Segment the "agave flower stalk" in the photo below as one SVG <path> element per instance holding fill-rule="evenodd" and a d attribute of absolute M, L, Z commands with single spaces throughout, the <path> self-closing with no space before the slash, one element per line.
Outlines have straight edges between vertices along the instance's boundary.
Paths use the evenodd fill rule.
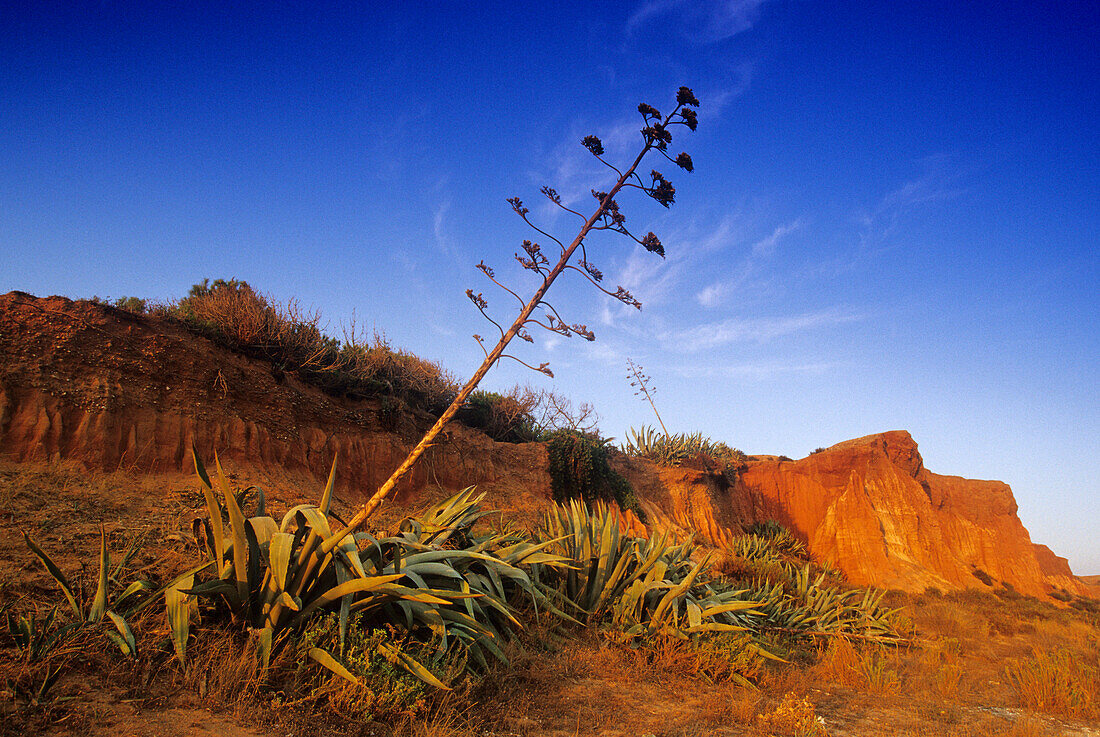
<path fill-rule="evenodd" d="M 635 394 L 643 397 L 651 406 L 666 437 L 670 436 L 657 409 L 652 397 L 651 381 L 650 377 L 643 373 L 643 368 L 639 365 L 634 363 L 632 359 L 628 358 L 628 366 L 629 370 L 628 379 L 630 379 L 632 387 L 637 387 Z"/>
<path fill-rule="evenodd" d="M 486 314 L 487 303 L 483 297 L 468 290 L 467 295 L 500 332 L 499 340 L 491 350 L 485 350 L 483 340 L 475 335 L 485 351 L 485 359 L 445 411 L 387 480 L 348 522 L 346 526 L 325 540 L 319 552 L 327 555 L 348 534 L 358 529 L 367 521 L 453 418 L 493 365 L 506 356 L 505 349 L 517 335 L 528 342 L 533 340 L 524 328 L 533 324 L 566 336 L 576 334 L 590 341 L 595 338 L 585 325 L 568 325 L 544 299 L 553 282 L 568 268 L 579 272 L 600 290 L 624 303 L 638 308 L 642 305 L 621 286 L 614 293 L 601 287 L 602 273 L 587 260 L 584 241 L 592 231 L 609 230 L 625 234 L 648 250 L 664 257 L 664 247 L 652 232 L 640 239 L 627 232 L 615 196 L 625 188 L 638 188 L 667 208 L 674 201 L 675 189 L 657 170 L 651 171 L 647 180 L 637 173 L 638 167 L 650 151 L 657 151 L 672 163 L 689 172 L 694 169 L 690 156 L 684 152 L 674 158 L 666 152 L 672 139 L 671 125 L 683 125 L 695 131 L 697 99 L 689 88 L 681 87 L 677 95 L 675 109 L 664 117 L 653 107 L 644 103 L 637 108 L 643 119 L 643 147 L 628 168 L 621 170 L 605 161 L 603 144 L 596 136 L 586 136 L 581 143 L 599 160 L 619 176 L 608 192 L 592 191 L 600 205 L 587 217 L 563 204 L 559 195 L 552 188 L 544 187 L 542 192 L 552 203 L 582 219 L 583 223 L 572 241 L 566 245 L 530 222 L 527 216 L 529 211 L 518 198 L 509 199 L 513 209 L 532 228 L 555 241 L 561 248 L 560 258 L 552 267 L 538 245 L 525 240 L 524 248 L 529 258 L 517 255 L 516 259 L 527 269 L 538 272 L 541 282 L 531 297 L 526 301 L 496 280 L 493 270 L 482 263 L 478 266 L 491 280 L 523 304 L 510 328 L 504 329 Z M 520 361 L 529 367 L 552 376 L 546 363 L 535 367 Z M 546 308 L 545 321 L 533 316 L 538 307 Z M 582 255 L 575 266 L 572 261 L 578 249 Z"/>

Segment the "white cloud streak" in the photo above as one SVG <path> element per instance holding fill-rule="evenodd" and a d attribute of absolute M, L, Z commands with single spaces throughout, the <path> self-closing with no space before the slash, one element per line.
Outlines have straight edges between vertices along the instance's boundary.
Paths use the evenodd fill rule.
<path fill-rule="evenodd" d="M 668 22 L 669 17 L 684 37 L 696 43 L 707 44 L 719 42 L 751 29 L 758 19 L 763 0 L 647 0 L 640 4 L 627 20 L 624 30 L 627 37 L 632 37 L 645 27 L 658 21 Z"/>
<path fill-rule="evenodd" d="M 780 241 L 801 228 L 802 224 L 801 219 L 777 226 L 771 234 L 753 244 L 748 254 L 738 268 L 729 270 L 731 275 L 721 280 L 713 282 L 696 293 L 696 301 L 705 308 L 713 308 L 722 304 L 726 295 L 737 291 L 760 270 L 762 262 L 770 258 L 776 250 Z"/>
<path fill-rule="evenodd" d="M 699 325 L 685 331 L 664 334 L 661 339 L 667 349 L 693 352 L 707 350 L 737 342 L 748 342 L 765 343 L 783 336 L 863 319 L 858 315 L 838 307 L 826 310 L 804 313 L 799 315 L 761 318 L 736 318 Z"/>

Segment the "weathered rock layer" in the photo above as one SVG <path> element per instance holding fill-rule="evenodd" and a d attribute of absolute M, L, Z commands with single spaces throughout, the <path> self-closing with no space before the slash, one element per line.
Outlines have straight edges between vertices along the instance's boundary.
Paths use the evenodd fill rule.
<path fill-rule="evenodd" d="M 908 590 L 1012 587 L 1019 592 L 1042 597 L 1058 587 L 1077 595 L 1090 595 L 1090 590 L 1072 575 L 1066 560 L 1033 543 L 1019 518 L 1011 489 L 1003 482 L 974 480 L 936 474 L 925 469 L 916 444 L 906 431 L 892 431 L 843 442 L 797 461 L 772 458 L 752 461 L 732 484 L 713 474 L 689 469 L 650 469 L 635 461 L 622 464 L 622 470 L 653 506 L 654 516 L 682 528 L 695 530 L 719 544 L 731 528 L 774 519 L 799 534 L 814 556 L 841 569 L 855 583 Z"/>
<path fill-rule="evenodd" d="M 191 445 L 208 460 L 215 453 L 252 479 L 310 487 L 326 477 L 334 457 L 338 457 L 337 489 L 350 501 L 376 489 L 403 459 L 432 419 L 404 412 L 391 432 L 380 427 L 377 402 L 337 400 L 288 376 L 277 378 L 270 365 L 227 351 L 163 319 L 139 316 L 102 305 L 55 297 L 40 299 L 14 292 L 0 297 L 0 457 L 13 461 L 72 461 L 96 470 L 126 469 L 149 472 L 191 472 Z M 526 501 L 527 505 L 550 499 L 544 447 L 538 444 L 518 445 L 495 443 L 482 434 L 455 424 L 397 489 L 394 502 L 406 501 L 412 492 L 430 485 L 456 490 L 475 483 L 496 496 L 500 505 Z"/>

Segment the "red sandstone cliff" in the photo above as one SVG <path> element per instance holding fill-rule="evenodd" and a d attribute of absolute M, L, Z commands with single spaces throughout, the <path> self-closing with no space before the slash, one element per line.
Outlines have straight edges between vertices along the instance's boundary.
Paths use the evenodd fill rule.
<path fill-rule="evenodd" d="M 125 468 L 155 472 L 189 472 L 192 442 L 207 457 L 217 452 L 251 477 L 312 489 L 326 475 L 334 454 L 339 453 L 338 491 L 349 502 L 376 489 L 419 438 L 429 418 L 404 415 L 394 433 L 380 427 L 376 402 L 335 399 L 288 376 L 277 379 L 268 364 L 231 353 L 164 320 L 139 316 L 101 305 L 56 297 L 41 299 L 14 292 L 0 297 L 0 458 L 10 461 L 73 461 L 95 469 Z M 1004 483 L 937 475 L 925 470 L 914 440 L 905 432 L 889 432 L 842 443 L 798 461 L 762 460 L 752 462 L 731 487 L 720 475 L 686 468 L 660 469 L 647 462 L 622 458 L 617 462 L 658 524 L 674 524 L 718 543 L 747 523 L 775 519 L 794 529 L 818 558 L 834 562 L 853 582 L 918 591 L 930 586 L 948 589 L 982 586 L 981 579 L 1008 583 L 1023 593 L 1042 595 L 1054 585 L 1086 596 L 1090 590 L 1073 577 L 1063 559 L 1034 546 L 1017 516 L 1011 490 Z M 456 424 L 421 462 L 393 500 L 399 504 L 426 485 L 455 489 L 477 483 L 496 507 L 518 509 L 529 519 L 550 499 L 545 448 L 538 444 L 504 445 Z"/>
<path fill-rule="evenodd" d="M 855 583 L 917 591 L 932 586 L 947 590 L 1008 584 L 1021 593 L 1043 596 L 1057 586 L 1078 595 L 1090 595 L 1090 590 L 1073 576 L 1066 561 L 1034 545 L 1017 515 L 1017 507 L 1010 488 L 1002 482 L 972 480 L 936 474 L 925 469 L 916 444 L 906 431 L 894 431 L 846 441 L 797 461 L 773 459 L 752 461 L 731 487 L 715 475 L 689 469 L 647 469 L 637 461 L 622 463 L 622 470 L 642 492 L 656 518 L 662 517 L 679 527 L 698 530 L 711 541 L 720 542 L 728 528 L 773 519 L 789 527 L 805 540 L 812 555 L 836 565 Z"/>

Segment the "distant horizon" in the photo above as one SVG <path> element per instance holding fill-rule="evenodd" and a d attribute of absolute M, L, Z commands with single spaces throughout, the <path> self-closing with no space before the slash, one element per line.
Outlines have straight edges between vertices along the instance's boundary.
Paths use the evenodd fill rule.
<path fill-rule="evenodd" d="M 1009 483 L 1029 533 L 1086 575 L 1100 574 L 1100 488 L 1095 469 L 1100 440 L 1100 55 L 1095 54 L 1100 5 L 977 2 L 961 6 L 773 0 L 639 0 L 628 3 L 559 3 L 552 11 L 490 3 L 437 7 L 412 4 L 162 7 L 122 0 L 107 4 L 14 4 L 0 8 L 0 148 L 0 292 L 177 299 L 202 278 L 242 278 L 264 293 L 320 310 L 334 333 L 350 322 L 384 331 L 391 343 L 468 377 L 483 357 L 472 336 L 488 326 L 464 294 L 483 292 L 493 314 L 509 321 L 508 297 L 474 268 L 482 260 L 523 292 L 533 283 L 512 257 L 533 234 L 504 201 L 518 195 L 543 230 L 571 239 L 573 219 L 548 207 L 538 190 L 546 184 L 581 209 L 608 180 L 580 140 L 600 135 L 613 163 L 627 159 L 639 144 L 640 101 L 667 111 L 680 84 L 700 98 L 698 132 L 676 131 L 670 152 L 691 154 L 694 172 L 651 161 L 677 188 L 669 210 L 634 191 L 619 199 L 629 227 L 661 237 L 667 259 L 607 233 L 590 239 L 590 257 L 612 289 L 621 284 L 644 304 L 641 311 L 614 302 L 571 273 L 549 295 L 566 320 L 590 326 L 594 343 L 543 332 L 516 352 L 533 365 L 549 361 L 555 380 L 508 363 L 491 371 L 483 388 L 500 391 L 527 382 L 597 406 L 604 433 L 622 439 L 628 427 L 655 423 L 626 380 L 627 358 L 642 364 L 657 388 L 655 400 L 670 432 L 700 432 L 746 451 L 802 457 L 817 447 L 898 428 L 909 431 L 934 472 Z"/>

